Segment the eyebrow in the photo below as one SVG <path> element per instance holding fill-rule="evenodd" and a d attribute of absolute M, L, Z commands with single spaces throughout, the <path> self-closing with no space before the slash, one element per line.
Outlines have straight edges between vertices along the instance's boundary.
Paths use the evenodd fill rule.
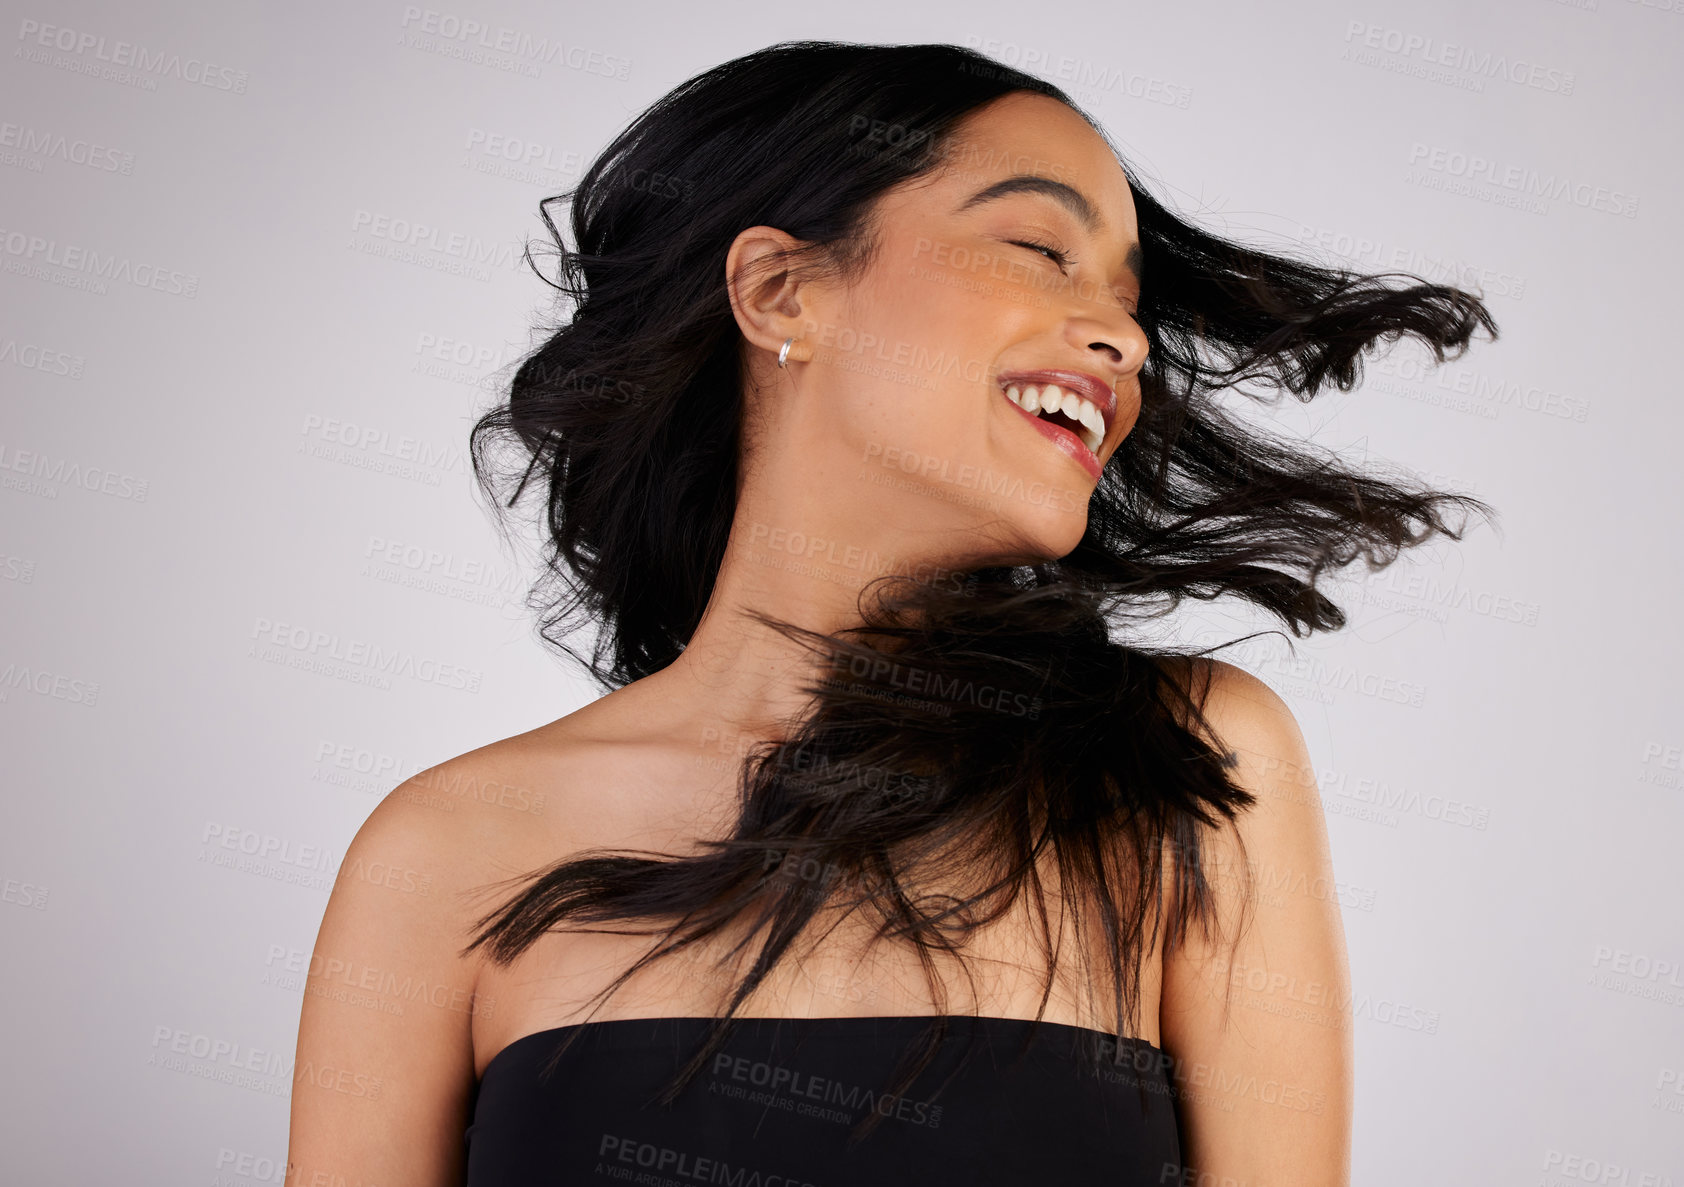
<path fill-rule="evenodd" d="M 957 207 L 954 213 L 960 213 L 987 202 L 1015 193 L 1036 193 L 1053 198 L 1080 220 L 1090 234 L 1103 228 L 1104 222 L 1102 215 L 1082 192 L 1062 182 L 1035 175 L 1016 174 L 992 183 L 968 198 Z M 1131 243 L 1123 261 L 1138 281 L 1142 280 L 1143 256 L 1140 243 Z"/>

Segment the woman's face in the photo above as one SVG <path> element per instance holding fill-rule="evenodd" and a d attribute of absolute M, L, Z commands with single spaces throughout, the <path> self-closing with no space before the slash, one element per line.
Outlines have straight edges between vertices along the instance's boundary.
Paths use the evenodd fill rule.
<path fill-rule="evenodd" d="M 972 114 L 956 135 L 946 167 L 885 195 L 877 205 L 878 249 L 866 273 L 851 284 L 806 284 L 799 293 L 799 335 L 812 360 L 766 376 L 774 386 L 794 385 L 776 445 L 794 450 L 860 509 L 862 534 L 877 522 L 939 534 L 952 564 L 1027 563 L 1064 556 L 1085 531 L 1087 504 L 1102 467 L 1134 426 L 1140 403 L 1138 376 L 1148 344 L 1133 317 L 1141 284 L 1135 212 L 1125 175 L 1109 147 L 1075 111 L 1045 96 L 1015 92 Z M 1021 406 L 1034 391 L 1037 411 Z"/>

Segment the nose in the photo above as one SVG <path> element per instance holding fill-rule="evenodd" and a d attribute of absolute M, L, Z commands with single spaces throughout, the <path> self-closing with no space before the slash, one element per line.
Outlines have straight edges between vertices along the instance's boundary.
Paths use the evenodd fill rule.
<path fill-rule="evenodd" d="M 1114 373 L 1113 382 L 1136 376 L 1146 360 L 1149 344 L 1144 330 L 1119 302 L 1101 308 L 1093 305 L 1068 320 L 1067 333 L 1070 343 L 1080 349 L 1096 351 L 1105 357 L 1110 371 Z"/>

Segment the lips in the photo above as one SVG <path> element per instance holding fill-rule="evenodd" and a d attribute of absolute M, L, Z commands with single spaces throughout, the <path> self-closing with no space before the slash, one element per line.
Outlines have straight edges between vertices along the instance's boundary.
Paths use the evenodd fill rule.
<path fill-rule="evenodd" d="M 1117 410 L 1116 392 L 1105 380 L 1088 373 L 1059 369 L 1039 369 L 1035 370 L 1000 372 L 996 381 L 1001 390 L 1012 385 L 1020 386 L 1054 384 L 1078 394 L 1093 404 L 1103 418 L 1107 438 L 1114 423 Z"/>
<path fill-rule="evenodd" d="M 1002 398 L 1039 433 L 1059 450 L 1078 464 L 1097 482 L 1101 480 L 1102 474 L 1101 463 L 1093 451 L 1071 431 L 1026 410 L 1006 395 L 1002 389 Z"/>

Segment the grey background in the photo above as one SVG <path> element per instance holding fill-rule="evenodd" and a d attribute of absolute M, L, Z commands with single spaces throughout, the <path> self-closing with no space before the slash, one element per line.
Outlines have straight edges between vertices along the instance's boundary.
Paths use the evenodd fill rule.
<path fill-rule="evenodd" d="M 1372 368 L 1362 390 L 1259 413 L 1261 419 L 1492 501 L 1503 523 L 1338 585 L 1352 628 L 1287 649 L 1273 636 L 1228 653 L 1288 697 L 1309 739 L 1327 806 L 1351 951 L 1358 1064 L 1355 1182 L 1684 1182 L 1684 935 L 1677 906 L 1684 736 L 1677 615 L 1681 416 L 1674 377 L 1680 263 L 1678 129 L 1684 0 L 1406 4 L 950 5 L 938 12 L 867 0 L 823 11 L 771 11 L 764 5 L 466 5 L 7 4 L 0 104 L 0 716 L 6 776 L 0 855 L 7 1058 L 0 1067 L 0 1171 L 29 1184 L 280 1182 L 303 972 L 339 858 L 376 801 L 415 770 L 576 709 L 594 690 L 539 646 L 520 603 L 531 556 L 502 549 L 470 484 L 465 432 L 547 308 L 549 291 L 518 262 L 541 197 L 563 190 L 634 112 L 704 67 L 788 37 L 967 43 L 1062 84 L 1106 124 L 1158 193 L 1230 234 L 1484 287 L 1504 337 L 1433 373 L 1407 348 Z M 556 61 L 479 48 L 466 23 L 563 46 Z M 1176 623 L 1190 640 L 1247 625 L 1205 609 Z"/>

